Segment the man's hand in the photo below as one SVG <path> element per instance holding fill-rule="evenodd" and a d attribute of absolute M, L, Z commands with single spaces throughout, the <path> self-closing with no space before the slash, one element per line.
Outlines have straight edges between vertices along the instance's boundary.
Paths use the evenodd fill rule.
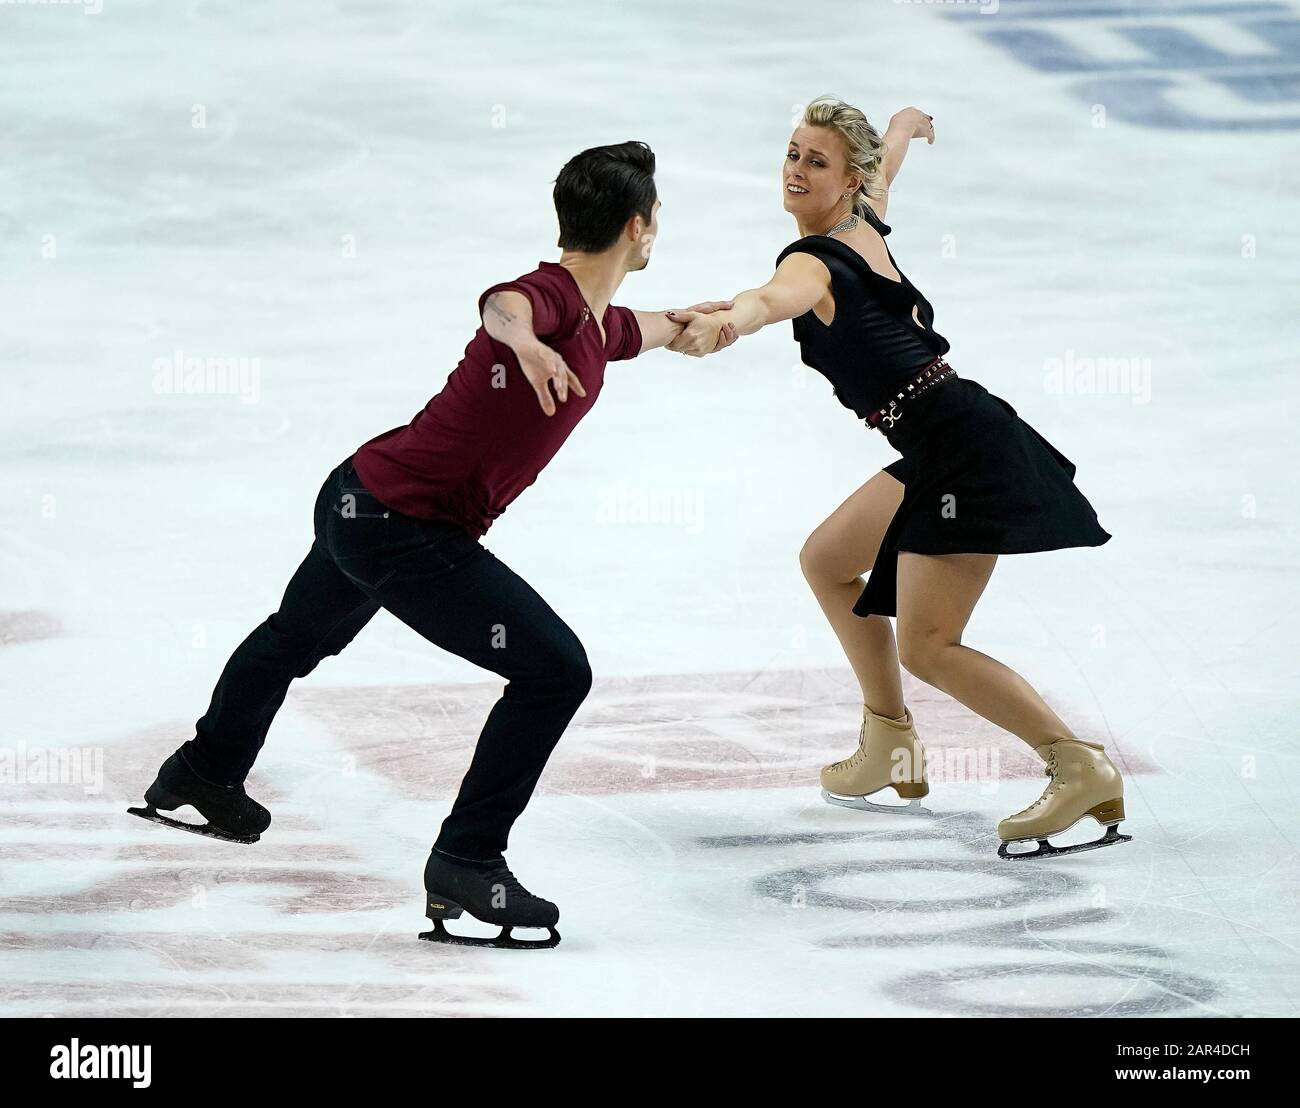
<path fill-rule="evenodd" d="M 556 413 L 555 399 L 550 392 L 552 384 L 560 402 L 567 402 L 570 387 L 579 397 L 585 397 L 586 393 L 578 377 L 567 365 L 559 353 L 539 341 L 514 350 L 520 366 L 527 379 L 533 386 L 541 408 L 548 417 Z"/>
<path fill-rule="evenodd" d="M 730 310 L 734 306 L 732 301 L 717 301 L 698 304 L 689 309 L 667 312 L 668 319 L 685 325 L 682 330 L 666 347 L 671 350 L 698 357 L 717 352 L 736 341 L 738 333 L 733 323 L 711 317 L 715 312 Z"/>
<path fill-rule="evenodd" d="M 641 352 L 664 347 L 677 338 L 687 323 L 698 313 L 708 314 L 717 311 L 731 309 L 732 301 L 701 302 L 688 308 L 670 312 L 658 311 L 654 312 L 634 311 L 642 337 Z"/>

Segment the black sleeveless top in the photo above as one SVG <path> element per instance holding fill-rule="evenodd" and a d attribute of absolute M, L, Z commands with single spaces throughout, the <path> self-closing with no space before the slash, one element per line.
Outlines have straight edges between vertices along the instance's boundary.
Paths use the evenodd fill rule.
<path fill-rule="evenodd" d="M 875 412 L 932 361 L 949 350 L 949 342 L 933 329 L 933 308 L 900 270 L 886 246 L 887 255 L 902 279 L 900 283 L 875 272 L 858 252 L 838 239 L 813 234 L 788 245 L 777 259 L 778 266 L 790 253 L 803 252 L 819 258 L 830 271 L 835 309 L 833 323 L 827 327 L 811 310 L 792 321 L 795 340 L 800 344 L 802 361 L 824 375 L 833 384 L 836 397 L 862 419 Z M 892 230 L 869 209 L 866 219 L 884 237 Z M 913 305 L 923 325 L 918 326 L 912 315 Z"/>

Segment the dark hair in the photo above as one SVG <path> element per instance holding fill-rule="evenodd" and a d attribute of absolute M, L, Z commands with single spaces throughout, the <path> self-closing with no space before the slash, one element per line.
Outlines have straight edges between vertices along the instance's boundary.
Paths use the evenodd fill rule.
<path fill-rule="evenodd" d="M 559 247 L 586 252 L 601 252 L 614 244 L 627 221 L 638 213 L 649 222 L 657 195 L 654 181 L 655 157 L 649 146 L 639 141 L 629 141 L 620 144 L 594 147 L 577 154 L 566 163 L 556 179 L 553 194 L 560 230 Z"/>

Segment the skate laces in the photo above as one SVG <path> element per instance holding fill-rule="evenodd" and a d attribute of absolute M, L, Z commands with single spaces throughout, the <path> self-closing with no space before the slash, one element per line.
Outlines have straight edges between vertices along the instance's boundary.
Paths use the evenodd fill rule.
<path fill-rule="evenodd" d="M 859 733 L 859 742 L 857 750 L 849 757 L 833 763 L 827 768 L 832 771 L 854 768 L 860 764 L 866 756 L 867 724 L 865 718 Z"/>
<path fill-rule="evenodd" d="M 1031 812 L 1046 801 L 1053 794 L 1058 783 L 1058 767 L 1054 748 L 1049 754 L 1043 774 L 1049 778 L 1049 783 L 1041 796 L 1018 815 L 1023 815 Z"/>
<path fill-rule="evenodd" d="M 484 876 L 492 885 L 500 885 L 508 895 L 513 895 L 520 898 L 539 899 L 523 887 L 504 861 L 502 861 L 490 869 L 486 870 Z"/>
<path fill-rule="evenodd" d="M 854 768 L 862 762 L 866 755 L 865 747 L 860 744 L 856 752 L 848 758 L 832 763 L 829 769 L 836 770 Z"/>

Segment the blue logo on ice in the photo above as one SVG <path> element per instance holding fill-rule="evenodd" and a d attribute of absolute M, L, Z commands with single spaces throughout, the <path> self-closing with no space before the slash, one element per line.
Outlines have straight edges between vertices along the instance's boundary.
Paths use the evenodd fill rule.
<path fill-rule="evenodd" d="M 995 14 L 970 23 L 974 31 L 1031 67 L 1047 73 L 1073 76 L 1069 89 L 1087 103 L 1102 105 L 1111 116 L 1136 124 L 1176 130 L 1274 131 L 1300 128 L 1300 21 L 1294 8 L 1278 0 L 1232 0 L 1198 3 L 1193 0 L 1002 0 Z M 954 8 L 949 16 L 973 15 L 971 8 Z"/>

